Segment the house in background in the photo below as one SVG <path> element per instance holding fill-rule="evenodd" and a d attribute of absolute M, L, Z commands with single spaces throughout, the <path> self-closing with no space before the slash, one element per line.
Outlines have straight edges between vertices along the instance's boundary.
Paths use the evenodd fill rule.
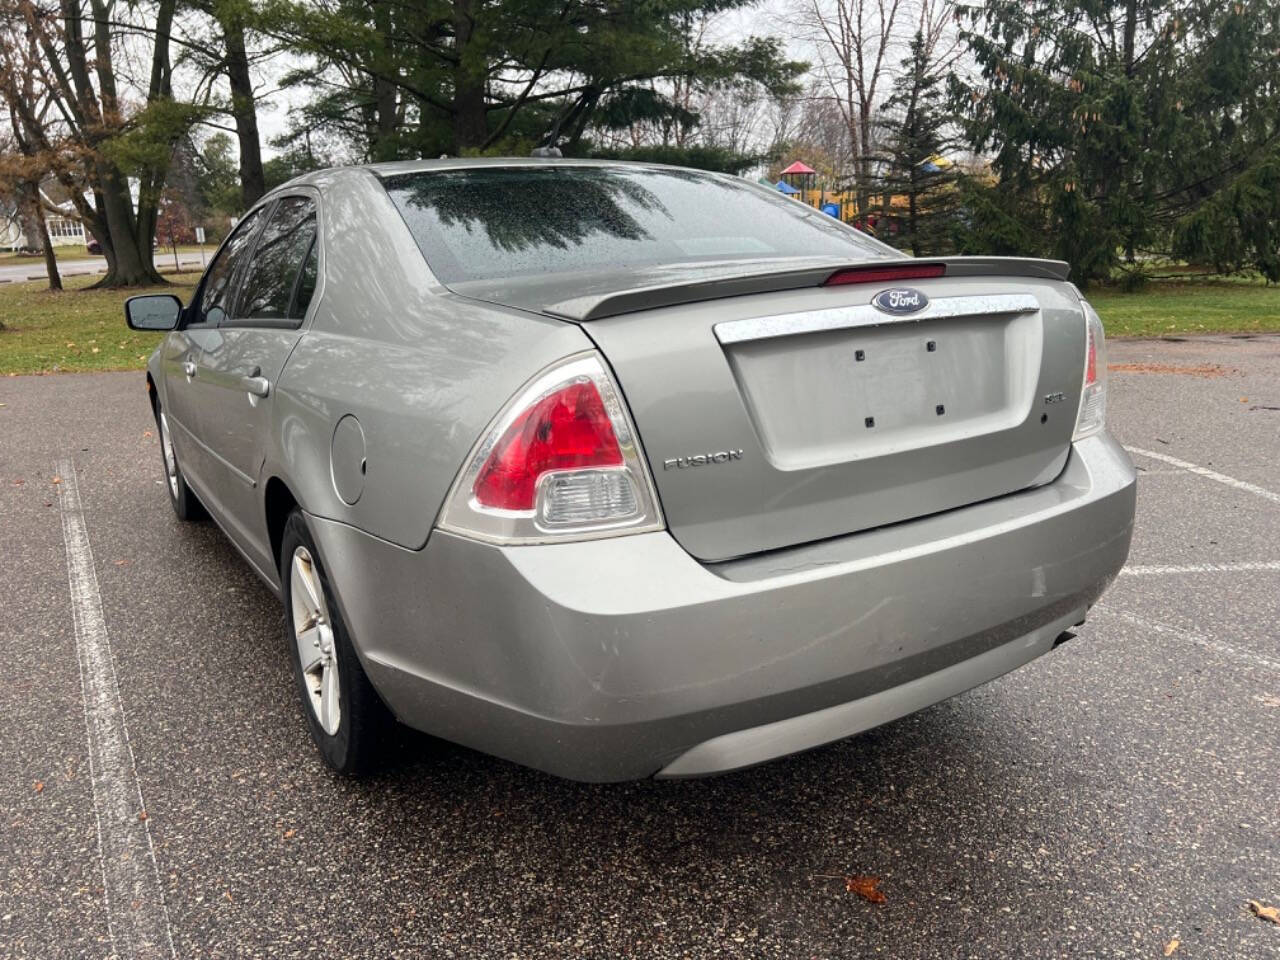
<path fill-rule="evenodd" d="M 88 238 L 83 222 L 77 216 L 74 205 L 60 184 L 53 180 L 48 180 L 40 186 L 41 204 L 51 243 L 54 247 L 84 246 Z M 14 197 L 8 196 L 0 198 L 0 250 L 16 250 L 35 248 L 39 242 L 39 237 L 28 237 Z"/>

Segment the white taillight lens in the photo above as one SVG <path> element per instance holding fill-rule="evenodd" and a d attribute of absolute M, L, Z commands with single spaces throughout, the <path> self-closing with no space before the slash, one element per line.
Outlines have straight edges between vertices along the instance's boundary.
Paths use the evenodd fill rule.
<path fill-rule="evenodd" d="M 582 539 L 661 529 L 663 525 L 654 489 L 625 406 L 598 353 L 583 353 L 555 364 L 524 387 L 491 424 L 471 454 L 450 493 L 439 525 L 444 529 L 498 543 L 533 543 L 565 539 Z"/>
<path fill-rule="evenodd" d="M 1105 339 L 1102 321 L 1092 306 L 1081 300 L 1086 320 L 1086 348 L 1085 367 L 1081 397 L 1073 440 L 1079 440 L 1092 435 L 1103 429 L 1105 422 L 1107 371 Z"/>

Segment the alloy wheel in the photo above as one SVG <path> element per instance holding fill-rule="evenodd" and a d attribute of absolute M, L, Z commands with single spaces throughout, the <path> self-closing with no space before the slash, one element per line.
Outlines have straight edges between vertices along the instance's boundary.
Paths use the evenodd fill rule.
<path fill-rule="evenodd" d="M 162 410 L 159 415 L 159 422 L 161 443 L 168 484 L 171 495 L 176 499 L 178 495 L 178 471 L 176 457 L 173 447 L 166 414 Z"/>
<path fill-rule="evenodd" d="M 339 667 L 332 625 L 315 561 L 306 547 L 298 546 L 294 552 L 291 564 L 290 588 L 292 623 L 307 700 L 321 728 L 329 736 L 334 736 L 341 722 L 341 709 Z"/>

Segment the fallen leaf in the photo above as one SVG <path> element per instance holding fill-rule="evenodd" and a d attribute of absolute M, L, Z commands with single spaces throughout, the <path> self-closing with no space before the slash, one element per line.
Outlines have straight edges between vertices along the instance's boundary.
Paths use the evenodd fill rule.
<path fill-rule="evenodd" d="M 63 482 L 61 476 L 54 476 L 51 482 L 55 485 L 61 484 Z"/>
<path fill-rule="evenodd" d="M 12 482 L 14 486 L 20 486 L 24 484 L 25 480 L 20 478 Z"/>
<path fill-rule="evenodd" d="M 37 794 L 42 793 L 44 788 L 44 784 L 43 781 L 34 781 L 34 789 Z"/>
<path fill-rule="evenodd" d="M 1251 911 L 1260 919 L 1268 921 L 1274 924 L 1280 925 L 1280 910 L 1272 906 L 1265 906 L 1258 901 L 1251 899 L 1248 903 Z"/>
<path fill-rule="evenodd" d="M 284 832 L 283 837 L 286 839 L 290 839 L 296 835 L 296 828 L 290 828 Z"/>
<path fill-rule="evenodd" d="M 142 810 L 138 815 L 137 819 L 140 821 L 145 821 L 148 819 L 148 815 L 146 811 Z"/>
<path fill-rule="evenodd" d="M 115 565 L 121 566 L 128 565 L 130 561 L 127 559 L 119 559 L 114 561 Z"/>
<path fill-rule="evenodd" d="M 232 896 L 229 890 L 225 891 L 223 897 L 229 902 L 233 902 Z"/>
<path fill-rule="evenodd" d="M 846 876 L 845 880 L 847 892 L 853 893 L 867 901 L 876 904 L 883 904 L 887 902 L 887 897 L 878 889 L 882 878 L 871 876 Z"/>
<path fill-rule="evenodd" d="M 1177 939 L 1173 939 L 1165 944 L 1163 954 L 1166 958 L 1170 956 L 1180 947 L 1180 941 Z"/>
<path fill-rule="evenodd" d="M 152 431 L 148 430 L 144 432 L 144 438 L 150 438 L 153 436 Z"/>

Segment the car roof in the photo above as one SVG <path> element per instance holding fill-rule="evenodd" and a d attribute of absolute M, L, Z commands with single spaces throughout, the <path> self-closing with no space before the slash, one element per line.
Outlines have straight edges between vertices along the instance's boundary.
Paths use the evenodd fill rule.
<path fill-rule="evenodd" d="M 301 175 L 274 189 L 273 194 L 283 188 L 307 184 L 320 186 L 338 177 L 372 175 L 379 177 L 424 172 L 492 168 L 528 167 L 581 167 L 684 170 L 694 169 L 667 164 L 643 161 L 630 161 L 576 158 L 512 157 L 442 157 L 437 159 L 406 160 L 326 168 Z M 720 177 L 730 176 L 712 171 L 696 170 L 700 173 Z"/>

